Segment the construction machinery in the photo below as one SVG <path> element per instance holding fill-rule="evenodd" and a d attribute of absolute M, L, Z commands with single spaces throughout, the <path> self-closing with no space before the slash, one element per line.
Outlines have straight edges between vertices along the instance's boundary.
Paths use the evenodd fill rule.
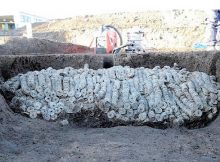
<path fill-rule="evenodd" d="M 95 53 L 98 54 L 111 54 L 109 53 L 117 54 L 122 53 L 122 49 L 124 52 L 125 53 L 140 53 L 145 52 L 145 44 L 143 43 L 144 33 L 142 29 L 138 27 L 134 27 L 127 32 L 127 41 L 124 45 L 123 42 L 123 40 L 121 34 L 114 26 L 110 25 L 104 25 L 102 26 L 101 26 L 98 33 L 95 38 Z M 119 41 L 118 39 L 119 37 Z"/>

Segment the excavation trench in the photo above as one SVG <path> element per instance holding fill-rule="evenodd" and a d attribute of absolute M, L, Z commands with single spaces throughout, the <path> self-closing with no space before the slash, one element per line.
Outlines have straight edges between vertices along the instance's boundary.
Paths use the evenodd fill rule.
<path fill-rule="evenodd" d="M 39 70 L 51 67 L 55 69 L 59 69 L 67 67 L 72 67 L 76 69 L 83 68 L 84 64 L 88 64 L 90 68 L 95 70 L 102 68 L 107 68 L 120 65 L 125 66 L 129 66 L 133 68 L 142 67 L 149 68 L 153 68 L 156 66 L 162 66 L 160 67 L 169 66 L 173 66 L 174 63 L 177 63 L 180 67 L 185 68 L 189 71 L 197 71 L 204 72 L 210 75 L 215 75 L 219 83 L 220 81 L 220 52 L 209 51 L 201 51 L 197 52 L 149 52 L 144 54 L 122 55 L 106 55 L 82 54 L 35 54 L 13 55 L 0 55 L 0 67 L 2 75 L 6 80 L 20 73 L 25 73 L 29 71 Z"/>
<path fill-rule="evenodd" d="M 71 67 L 75 69 L 83 69 L 85 64 L 88 64 L 90 69 L 98 70 L 99 69 L 105 69 L 110 68 L 114 66 L 129 66 L 132 68 L 136 68 L 143 67 L 152 69 L 156 66 L 160 66 L 162 69 L 164 66 L 168 66 L 172 67 L 176 62 L 180 68 L 184 68 L 188 71 L 192 72 L 197 71 L 206 73 L 206 74 L 215 76 L 217 82 L 220 82 L 220 53 L 216 52 L 205 52 L 202 51 L 198 52 L 179 52 L 167 53 L 151 52 L 143 54 L 125 55 L 105 55 L 83 54 L 52 54 L 18 55 L 20 56 L 12 55 L 0 55 L 0 67 L 2 80 L 7 80 L 21 73 L 25 73 L 31 71 L 39 71 L 51 67 L 54 69 L 63 69 L 66 67 Z M 95 109 L 95 111 L 87 110 L 83 110 L 79 113 L 70 114 L 61 116 L 60 119 L 63 119 L 67 118 L 71 121 L 78 123 L 78 125 L 93 127 L 108 127 L 120 125 L 147 125 L 158 128 L 165 128 L 171 126 L 169 122 L 165 124 L 161 124 L 160 122 L 144 122 L 138 123 L 138 122 L 118 120 L 114 121 L 109 120 L 103 112 L 99 111 L 99 109 Z M 218 111 L 215 115 L 211 120 L 207 120 L 207 114 L 203 114 L 199 120 L 190 120 L 184 123 L 184 126 L 191 128 L 196 128 L 206 126 L 209 122 L 217 117 L 219 110 L 219 102 L 217 108 Z M 9 103 L 13 96 L 8 93 L 4 93 L 4 97 Z"/>

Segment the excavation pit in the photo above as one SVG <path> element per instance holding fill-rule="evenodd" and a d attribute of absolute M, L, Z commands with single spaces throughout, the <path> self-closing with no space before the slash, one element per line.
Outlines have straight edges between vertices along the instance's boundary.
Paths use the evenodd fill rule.
<path fill-rule="evenodd" d="M 129 66 L 133 68 L 142 67 L 149 68 L 153 68 L 156 66 L 162 66 L 160 67 L 169 66 L 173 66 L 174 63 L 177 63 L 180 67 L 185 68 L 189 71 L 198 71 L 207 73 L 209 75 L 215 75 L 219 83 L 220 81 L 220 52 L 210 51 L 200 51 L 196 52 L 150 52 L 143 54 L 121 55 L 109 55 L 88 53 L 88 54 L 34 54 L 14 55 L 0 55 L 0 68 L 2 72 L 2 76 L 6 79 L 8 79 L 20 73 L 25 73 L 29 71 L 39 70 L 44 69 L 51 67 L 55 69 L 59 69 L 67 67 L 72 67 L 76 69 L 83 68 L 84 64 L 88 64 L 90 68 L 96 70 L 96 69 L 107 68 L 120 65 L 123 66 Z"/>
<path fill-rule="evenodd" d="M 123 66 L 129 66 L 135 68 L 143 67 L 152 69 L 156 67 L 166 69 L 166 67 L 171 66 L 175 63 L 177 63 L 179 67 L 184 68 L 188 71 L 198 71 L 207 73 L 207 74 L 215 76 L 215 80 L 219 81 L 219 53 L 215 52 L 204 52 L 170 53 L 166 53 L 150 52 L 145 54 L 121 55 L 105 55 L 83 54 L 55 54 L 33 55 L 26 55 L 14 56 L 6 55 L 1 56 L 0 66 L 2 73 L 3 78 L 6 80 L 10 78 L 15 76 L 20 73 L 25 73 L 31 71 L 37 71 L 51 67 L 58 70 L 67 67 L 78 69 L 83 69 L 84 65 L 88 64 L 91 69 L 95 70 L 107 68 L 111 68 L 113 65 L 116 66 L 122 65 Z M 106 117 L 107 114 L 100 113 L 96 113 L 84 111 L 83 114 L 80 110 L 80 113 L 75 113 L 74 116 L 77 120 L 79 124 L 84 123 L 84 125 L 96 127 L 104 127 L 122 125 L 148 125 L 156 127 L 160 127 L 162 126 L 167 127 L 173 125 L 168 122 L 163 122 L 166 124 L 159 124 L 162 122 L 146 121 L 130 121 L 126 119 L 117 119 L 116 122 L 113 122 Z M 210 120 L 206 121 L 208 114 L 201 116 L 201 119 L 196 121 L 190 120 L 182 124 L 188 127 L 201 127 L 206 125 Z M 217 115 L 218 107 L 214 111 L 214 116 L 209 119 L 214 119 Z M 9 94 L 7 94 L 5 98 L 9 100 L 11 99 Z M 100 118 L 100 121 L 91 120 L 93 118 L 97 119 Z"/>

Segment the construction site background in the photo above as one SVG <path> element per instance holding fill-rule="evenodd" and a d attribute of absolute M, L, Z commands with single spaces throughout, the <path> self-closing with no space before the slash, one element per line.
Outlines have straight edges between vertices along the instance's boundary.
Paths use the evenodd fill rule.
<path fill-rule="evenodd" d="M 169 10 L 167 11 L 151 11 L 131 13 L 120 13 L 97 15 L 92 15 L 78 16 L 70 18 L 53 20 L 43 23 L 36 23 L 32 25 L 33 33 L 33 38 L 45 39 L 57 42 L 68 43 L 72 43 L 87 46 L 89 46 L 94 36 L 94 32 L 103 24 L 110 24 L 116 27 L 121 33 L 124 40 L 122 41 L 126 42 L 126 34 L 129 29 L 135 26 L 141 27 L 145 33 L 145 38 L 147 47 L 155 49 L 173 49 L 184 50 L 191 49 L 192 45 L 197 42 L 201 42 L 204 40 L 206 12 L 205 11 L 199 10 Z M 25 36 L 26 29 L 24 27 L 16 30 L 17 37 Z M 0 38 L 0 45 L 8 41 L 11 37 L 6 36 Z"/>

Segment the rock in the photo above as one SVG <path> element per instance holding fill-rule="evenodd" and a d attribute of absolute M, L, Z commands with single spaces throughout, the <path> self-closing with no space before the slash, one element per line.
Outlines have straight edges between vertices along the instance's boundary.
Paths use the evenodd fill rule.
<path fill-rule="evenodd" d="M 70 124 L 69 123 L 67 119 L 60 121 L 60 124 L 63 126 Z"/>

